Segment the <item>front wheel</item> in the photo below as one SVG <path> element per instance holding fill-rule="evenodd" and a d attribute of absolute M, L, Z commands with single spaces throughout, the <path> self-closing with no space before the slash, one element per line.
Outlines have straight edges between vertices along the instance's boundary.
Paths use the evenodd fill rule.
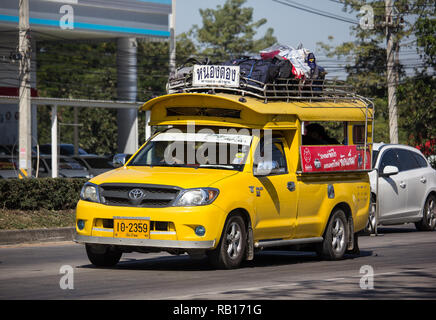
<path fill-rule="evenodd" d="M 121 260 L 122 252 L 116 249 L 109 246 L 99 245 L 94 245 L 86 244 L 86 249 L 87 255 L 91 263 L 98 267 L 110 267 L 115 265 Z"/>
<path fill-rule="evenodd" d="M 238 215 L 233 215 L 228 218 L 225 224 L 220 241 L 216 249 L 208 253 L 209 260 L 214 267 L 221 269 L 231 269 L 239 267 L 245 255 L 247 234 L 244 221 L 242 217 Z"/>
<path fill-rule="evenodd" d="M 341 209 L 336 209 L 333 213 L 330 219 L 325 233 L 323 242 L 318 245 L 317 250 L 318 255 L 324 259 L 329 260 L 338 260 L 342 259 L 346 251 L 348 243 L 348 235 L 347 220 L 344 211 Z"/>
<path fill-rule="evenodd" d="M 416 223 L 415 224 L 416 228 L 421 231 L 431 231 L 435 230 L 436 224 L 436 196 L 432 194 L 430 194 L 427 198 L 424 205 L 423 212 L 423 216 L 422 220 Z"/>

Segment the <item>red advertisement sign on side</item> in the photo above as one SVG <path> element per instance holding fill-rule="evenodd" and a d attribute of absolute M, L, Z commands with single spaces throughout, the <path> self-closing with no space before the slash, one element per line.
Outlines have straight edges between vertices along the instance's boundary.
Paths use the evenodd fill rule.
<path fill-rule="evenodd" d="M 344 171 L 370 169 L 371 166 L 370 161 L 370 155 L 369 151 L 365 152 L 367 156 L 366 165 L 364 169 L 364 150 L 363 146 L 358 146 L 354 145 L 348 146 L 334 146 L 330 145 L 328 146 L 301 146 L 300 150 L 302 167 L 303 172 L 321 172 Z"/>

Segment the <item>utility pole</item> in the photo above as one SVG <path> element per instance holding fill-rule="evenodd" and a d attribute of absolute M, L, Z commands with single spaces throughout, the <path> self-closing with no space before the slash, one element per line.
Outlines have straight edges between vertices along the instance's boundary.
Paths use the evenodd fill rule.
<path fill-rule="evenodd" d="M 170 74 L 176 71 L 176 40 L 175 35 L 176 13 L 176 0 L 172 0 L 172 11 L 170 17 L 169 25 L 170 31 L 170 41 L 169 46 L 170 50 L 169 55 L 169 68 Z"/>
<path fill-rule="evenodd" d="M 20 83 L 19 94 L 19 163 L 20 177 L 31 177 L 31 106 L 30 73 L 31 59 L 30 48 L 29 5 L 29 0 L 19 0 L 19 53 L 21 56 L 19 67 L 19 79 Z"/>
<path fill-rule="evenodd" d="M 131 101 L 135 102 L 137 98 L 137 42 L 136 38 L 118 38 L 117 43 L 117 96 L 120 101 Z M 121 153 L 131 154 L 135 153 L 138 148 L 138 117 L 136 109 L 118 109 L 117 114 L 118 138 L 118 152 Z"/>
<path fill-rule="evenodd" d="M 393 0 L 385 0 L 386 26 L 387 50 L 387 75 L 388 97 L 389 125 L 390 143 L 398 144 L 398 123 L 397 100 L 396 87 L 398 80 L 398 69 L 395 64 L 396 52 L 398 44 L 394 45 L 394 38 L 393 29 L 394 25 L 393 10 Z"/>

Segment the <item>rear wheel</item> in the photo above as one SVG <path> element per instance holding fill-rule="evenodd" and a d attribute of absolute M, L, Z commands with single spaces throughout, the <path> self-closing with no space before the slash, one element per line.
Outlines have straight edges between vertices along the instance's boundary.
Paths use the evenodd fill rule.
<path fill-rule="evenodd" d="M 86 249 L 87 255 L 91 263 L 98 267 L 110 267 L 115 265 L 121 260 L 122 252 L 114 247 L 102 245 L 96 245 L 86 244 Z"/>
<path fill-rule="evenodd" d="M 424 205 L 423 212 L 423 216 L 422 220 L 416 223 L 415 224 L 416 228 L 421 231 L 431 231 L 435 230 L 436 224 L 436 196 L 432 194 L 430 194 L 427 198 Z"/>
<path fill-rule="evenodd" d="M 375 233 L 376 219 L 376 199 L 374 194 L 371 194 L 371 198 L 370 207 L 367 225 L 366 226 L 364 230 L 364 233 L 368 233 L 369 234 Z"/>
<path fill-rule="evenodd" d="M 317 250 L 318 255 L 324 259 L 329 260 L 338 260 L 342 259 L 346 251 L 348 243 L 348 235 L 347 220 L 344 211 L 341 209 L 336 209 L 333 213 L 330 219 L 325 233 L 323 242 L 318 245 Z"/>
<path fill-rule="evenodd" d="M 245 255 L 247 234 L 244 221 L 242 217 L 238 215 L 233 215 L 228 218 L 224 227 L 219 244 L 216 249 L 208 253 L 209 260 L 214 267 L 222 269 L 231 269 L 239 267 Z"/>

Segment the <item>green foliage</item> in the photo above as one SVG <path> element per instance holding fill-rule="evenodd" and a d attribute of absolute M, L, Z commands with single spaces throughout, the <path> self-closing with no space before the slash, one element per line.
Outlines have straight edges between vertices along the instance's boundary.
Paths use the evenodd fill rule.
<path fill-rule="evenodd" d="M 51 228 L 70 227 L 75 227 L 75 210 L 71 209 L 56 211 L 44 209 L 40 210 L 9 210 L 0 208 L 0 230 L 8 230 L 31 229 Z"/>
<path fill-rule="evenodd" d="M 434 0 L 394 0 L 393 28 L 394 40 L 400 43 L 401 50 L 421 52 L 422 61 L 409 62 L 405 61 L 405 65 L 396 65 L 399 75 L 399 84 L 397 88 L 397 101 L 399 116 L 399 143 L 408 143 L 412 145 L 416 145 L 435 138 L 434 126 L 436 110 L 436 91 L 434 87 L 434 76 L 429 76 L 435 64 L 435 42 L 436 22 L 434 15 L 436 10 Z M 374 100 L 376 109 L 374 140 L 378 142 L 382 141 L 389 142 L 389 133 L 387 91 L 387 70 L 385 23 L 385 0 L 377 0 L 369 3 L 358 0 L 340 0 L 344 4 L 343 11 L 358 13 L 363 4 L 369 4 L 374 10 L 374 28 L 369 30 L 362 29 L 359 25 L 353 26 L 351 30 L 355 37 L 353 41 L 344 43 L 338 46 L 332 46 L 333 37 L 329 37 L 329 43 L 317 43 L 328 57 L 345 59 L 346 63 L 347 82 L 351 83 L 356 89 L 358 93 Z M 406 70 L 415 72 L 415 76 L 406 75 Z M 417 41 L 410 41 L 414 35 Z"/>
<path fill-rule="evenodd" d="M 89 43 L 83 43 L 71 41 L 43 41 L 38 43 L 37 54 L 37 85 L 40 96 L 64 98 L 76 98 L 109 100 L 116 98 L 116 55 L 115 57 L 116 48 L 114 42 Z"/>
<path fill-rule="evenodd" d="M 374 142 L 382 142 L 389 143 L 389 136 L 388 113 L 388 107 L 386 98 L 374 98 L 375 112 L 375 117 L 374 124 L 375 122 L 374 135 Z"/>
<path fill-rule="evenodd" d="M 277 40 L 273 34 L 273 29 L 269 28 L 263 37 L 256 40 L 254 39 L 258 28 L 265 24 L 267 20 L 263 19 L 253 22 L 253 8 L 243 7 L 247 0 L 227 0 L 223 6 L 218 5 L 216 9 L 200 9 L 200 14 L 202 17 L 202 27 L 195 25 L 186 36 L 194 39 L 199 44 L 199 51 L 210 58 L 214 61 L 223 61 L 232 56 L 256 52 L 277 42 Z"/>
<path fill-rule="evenodd" d="M 379 46 L 375 40 L 362 42 L 358 41 L 354 42 L 346 42 L 336 47 L 329 44 L 317 43 L 325 52 L 328 57 L 333 58 L 346 58 L 345 70 L 347 74 L 347 82 L 357 88 L 359 94 L 369 97 L 384 97 L 386 94 L 386 53 L 385 49 Z M 333 41 L 333 36 L 328 40 Z"/>
<path fill-rule="evenodd" d="M 408 140 L 412 145 L 423 145 L 426 141 L 430 141 L 436 139 L 436 78 L 425 74 L 410 78 L 399 87 L 398 94 L 400 103 L 401 117 L 401 124 L 405 131 L 409 133 Z"/>
<path fill-rule="evenodd" d="M 417 44 L 422 50 L 422 56 L 428 64 L 434 68 L 436 68 L 436 19 L 434 16 L 436 13 L 435 11 L 432 18 L 424 18 L 420 17 L 416 23 L 416 30 Z M 436 12 L 436 5 L 435 10 Z"/>
<path fill-rule="evenodd" d="M 93 42 L 61 41 L 38 41 L 37 56 L 37 85 L 40 96 L 46 97 L 106 100 L 117 100 L 116 42 L 112 41 L 92 43 Z M 253 22 L 253 8 L 242 7 L 246 0 L 227 0 L 223 7 L 219 6 L 216 10 L 211 9 L 201 10 L 204 25 L 201 29 L 195 25 L 189 34 L 183 34 L 177 38 L 176 62 L 179 66 L 185 62 L 187 58 L 198 54 L 197 44 L 204 54 L 220 60 L 230 55 L 258 51 L 276 42 L 272 29 L 268 29 L 262 38 L 254 39 L 257 29 L 266 23 L 265 19 Z M 146 101 L 156 96 L 165 94 L 169 71 L 169 45 L 167 41 L 158 42 L 138 41 L 137 54 L 138 86 L 136 101 Z M 117 111 L 99 108 L 79 108 L 79 146 L 92 153 L 103 154 L 114 154 L 117 149 Z M 59 140 L 63 143 L 73 143 L 73 107 L 62 107 L 58 109 L 59 125 Z M 51 107 L 39 106 L 38 111 L 38 126 L 39 144 L 51 143 Z M 139 130 L 139 146 L 144 142 L 145 130 L 145 114 L 140 112 L 138 116 Z"/>
<path fill-rule="evenodd" d="M 60 41 L 47 41 L 38 43 L 37 62 L 37 85 L 40 96 L 48 97 L 105 100 L 116 100 L 116 48 L 114 42 L 87 43 Z M 116 123 L 116 110 L 93 108 L 79 108 L 79 146 L 93 153 L 113 153 L 116 149 L 117 134 Z M 59 134 L 60 141 L 64 143 L 73 143 L 73 108 L 69 107 L 58 108 Z M 38 111 L 38 124 L 39 144 L 51 143 L 50 125 L 51 121 L 51 107 L 39 106 Z"/>
<path fill-rule="evenodd" d="M 51 210 L 62 210 L 75 208 L 79 198 L 81 188 L 88 179 L 50 178 L 42 178 L 38 179 L 10 179 L 0 180 L 0 209 L 35 210 L 44 209 Z"/>
<path fill-rule="evenodd" d="M 37 85 L 40 96 L 48 97 L 105 100 L 117 100 L 116 43 L 111 41 L 98 43 L 58 41 L 38 42 L 37 63 Z M 151 98 L 165 93 L 169 70 L 168 62 L 169 52 L 168 42 L 140 42 L 138 44 L 137 59 L 138 81 L 137 101 L 146 101 Z M 79 146 L 90 152 L 100 154 L 114 154 L 117 149 L 117 111 L 112 109 L 92 108 L 79 108 L 78 118 L 79 126 Z M 59 131 L 59 140 L 64 143 L 73 143 L 73 107 L 62 107 L 58 109 Z M 39 144 L 51 143 L 51 107 L 41 106 L 38 109 L 38 124 Z M 177 63 L 181 64 L 187 57 L 196 53 L 194 44 L 189 39 L 183 38 L 177 45 Z M 139 144 L 144 143 L 145 129 L 145 114 L 139 112 Z"/>

